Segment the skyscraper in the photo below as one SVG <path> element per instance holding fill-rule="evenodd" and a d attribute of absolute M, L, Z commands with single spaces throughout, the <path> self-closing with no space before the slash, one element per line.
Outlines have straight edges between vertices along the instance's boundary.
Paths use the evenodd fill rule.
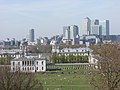
<path fill-rule="evenodd" d="M 70 39 L 70 26 L 63 26 L 63 38 L 66 39 Z"/>
<path fill-rule="evenodd" d="M 91 20 L 87 17 L 85 18 L 84 19 L 82 25 L 82 34 L 85 35 L 90 35 L 90 30 L 91 32 L 90 28 L 91 30 Z"/>
<path fill-rule="evenodd" d="M 72 41 L 72 45 L 80 44 L 79 43 L 79 29 L 77 25 L 71 25 L 70 28 L 70 37 Z"/>
<path fill-rule="evenodd" d="M 63 29 L 63 42 L 67 44 L 67 45 L 71 44 L 70 33 L 70 26 L 64 26 Z"/>
<path fill-rule="evenodd" d="M 91 34 L 94 35 L 99 35 L 100 39 L 102 36 L 102 27 L 103 26 L 99 25 L 99 20 L 97 19 L 93 20 L 92 19 L 91 26 Z"/>
<path fill-rule="evenodd" d="M 104 21 L 100 21 L 100 25 L 102 25 L 102 35 L 109 35 L 109 20 L 102 20 Z"/>
<path fill-rule="evenodd" d="M 78 26 L 74 25 L 70 25 L 72 26 L 64 26 L 63 29 L 63 42 L 69 45 L 69 44 L 76 45 L 74 44 L 79 44 L 79 31 Z"/>
<path fill-rule="evenodd" d="M 34 42 L 34 29 L 30 29 L 29 32 L 29 42 Z"/>

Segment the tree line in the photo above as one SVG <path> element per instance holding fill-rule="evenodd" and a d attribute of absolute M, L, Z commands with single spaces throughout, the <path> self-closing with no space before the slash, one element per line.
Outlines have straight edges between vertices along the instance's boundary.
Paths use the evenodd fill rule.
<path fill-rule="evenodd" d="M 51 56 L 51 58 L 50 59 L 52 63 L 89 63 L 89 61 L 88 56 L 83 56 L 79 55 L 75 56 L 77 55 L 65 55 L 67 56 L 63 55 L 59 55 L 55 53 Z"/>

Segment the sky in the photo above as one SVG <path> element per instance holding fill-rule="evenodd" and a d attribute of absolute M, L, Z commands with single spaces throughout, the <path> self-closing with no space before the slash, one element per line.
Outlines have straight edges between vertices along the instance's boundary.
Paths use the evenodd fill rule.
<path fill-rule="evenodd" d="M 0 39 L 10 38 L 14 38 L 19 39 L 26 37 L 28 34 L 29 29 L 35 29 L 35 38 L 38 38 L 39 36 L 46 37 L 44 36 L 50 37 L 54 35 L 58 35 L 62 34 L 63 30 L 62 29 L 63 26 L 74 25 L 74 24 L 79 26 L 80 34 L 81 32 L 82 22 L 85 17 L 89 17 L 90 19 L 109 20 L 110 22 L 110 34 L 120 34 L 120 30 L 119 32 L 120 26 L 120 0 L 0 0 Z"/>

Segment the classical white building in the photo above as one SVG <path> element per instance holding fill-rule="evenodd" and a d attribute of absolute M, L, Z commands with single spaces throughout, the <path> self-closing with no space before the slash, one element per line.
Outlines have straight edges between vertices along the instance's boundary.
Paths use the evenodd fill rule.
<path fill-rule="evenodd" d="M 67 56 L 68 55 L 73 55 L 78 56 L 76 55 L 84 56 L 88 56 L 89 62 L 91 64 L 97 64 L 98 60 L 94 58 L 94 55 L 92 54 L 93 50 L 87 47 L 79 48 L 67 48 L 59 49 L 59 46 L 57 45 L 53 45 L 52 48 L 52 53 L 56 53 L 60 56 L 63 55 Z"/>
<path fill-rule="evenodd" d="M 26 56 L 24 57 L 16 58 L 12 60 L 11 61 L 11 71 L 14 72 L 18 71 L 19 70 L 22 72 L 45 72 L 46 70 L 46 62 L 45 58 L 41 58 L 33 56 Z"/>
<path fill-rule="evenodd" d="M 4 49 L 0 50 L 0 57 L 8 57 L 8 56 L 13 58 L 20 57 L 24 54 L 23 53 L 22 50 L 18 49 L 14 49 L 8 50 L 6 49 L 2 50 Z"/>
<path fill-rule="evenodd" d="M 74 55 L 78 55 L 89 56 L 92 51 L 91 49 L 87 48 L 73 48 L 75 49 L 69 48 L 64 48 L 60 50 L 59 53 L 59 54 L 70 55 L 70 54 Z"/>

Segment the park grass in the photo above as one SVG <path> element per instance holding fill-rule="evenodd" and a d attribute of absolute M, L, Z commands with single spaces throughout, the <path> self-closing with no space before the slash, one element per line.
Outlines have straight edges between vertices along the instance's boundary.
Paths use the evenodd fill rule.
<path fill-rule="evenodd" d="M 43 73 L 45 74 L 37 73 L 36 74 L 37 79 L 38 79 L 42 82 L 44 89 L 45 90 L 93 90 L 93 88 L 89 83 L 89 81 L 86 75 L 82 74 L 51 74 Z"/>

